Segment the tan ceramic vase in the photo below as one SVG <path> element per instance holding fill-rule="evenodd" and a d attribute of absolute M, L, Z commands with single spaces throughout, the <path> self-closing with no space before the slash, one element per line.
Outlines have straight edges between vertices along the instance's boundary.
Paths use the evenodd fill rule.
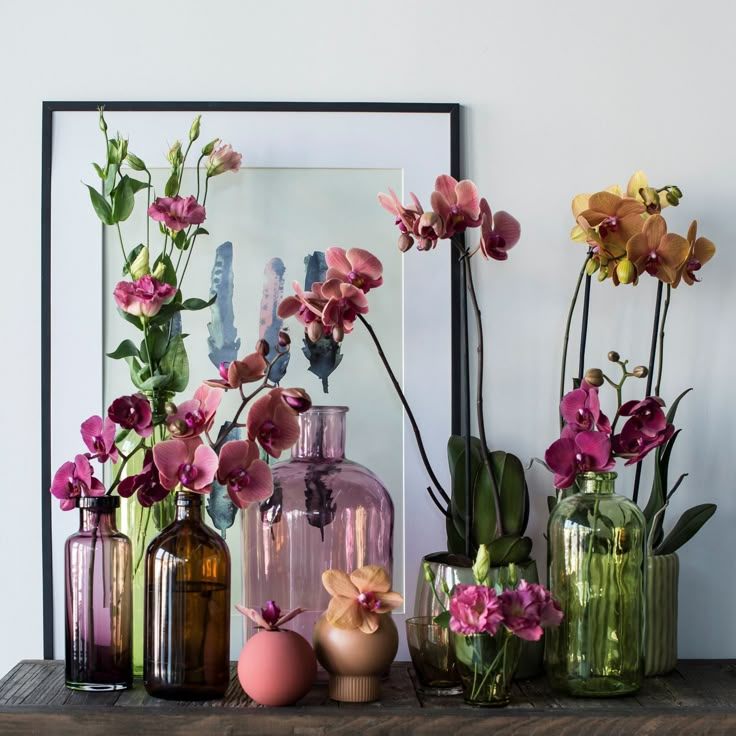
<path fill-rule="evenodd" d="M 314 649 L 319 662 L 329 674 L 329 696 L 335 700 L 345 702 L 369 702 L 379 699 L 381 691 L 381 676 L 386 673 L 398 650 L 398 634 L 396 626 L 390 614 L 379 615 L 379 627 L 373 634 L 367 634 L 357 629 L 338 629 L 329 624 L 323 613 L 314 626 Z"/>

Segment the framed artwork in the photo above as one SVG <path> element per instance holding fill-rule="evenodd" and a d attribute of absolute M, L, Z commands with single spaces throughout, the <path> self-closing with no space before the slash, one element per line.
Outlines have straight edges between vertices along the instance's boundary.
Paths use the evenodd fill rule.
<path fill-rule="evenodd" d="M 185 141 L 193 118 L 201 112 L 201 144 L 218 137 L 244 155 L 241 171 L 211 179 L 207 207 L 207 235 L 200 239 L 187 271 L 186 297 L 206 298 L 228 280 L 230 328 L 244 356 L 264 333 L 262 313 L 275 308 L 274 294 L 292 294 L 292 280 L 304 286 L 330 246 L 367 248 L 378 256 L 384 264 L 384 286 L 369 295 L 369 318 L 414 410 L 439 479 L 446 480 L 445 446 L 449 432 L 458 430 L 457 263 L 448 249 L 401 254 L 396 246 L 398 234 L 392 216 L 379 206 L 376 194 L 393 189 L 404 202 L 412 191 L 427 203 L 438 173 L 459 174 L 459 106 L 455 104 L 340 104 L 168 102 L 164 103 L 104 102 L 109 134 L 119 131 L 152 172 L 154 189 L 162 194 L 167 170 L 166 153 L 177 138 Z M 98 126 L 97 102 L 45 102 L 43 108 L 42 267 L 43 288 L 42 364 L 42 493 L 44 620 L 44 657 L 63 658 L 63 544 L 77 526 L 77 513 L 62 512 L 48 490 L 54 470 L 84 449 L 77 429 L 86 417 L 103 413 L 113 398 L 133 391 L 125 362 L 105 358 L 133 330 L 116 312 L 111 290 L 123 274 L 117 231 L 103 227 L 93 211 L 85 184 L 100 183 L 91 163 L 104 160 L 104 140 Z M 291 352 L 284 385 L 305 387 L 315 403 L 349 406 L 346 456 L 374 470 L 389 490 L 395 507 L 394 588 L 405 593 L 405 611 L 411 611 L 421 556 L 445 547 L 444 520 L 426 494 L 427 481 L 409 424 L 367 332 L 358 325 L 342 344 L 340 365 L 328 371 L 301 351 L 300 326 L 293 320 Z M 190 365 L 189 397 L 202 380 L 218 376 L 210 325 L 224 316 L 207 309 L 183 317 Z M 146 225 L 145 206 L 138 202 L 125 226 L 127 243 L 142 241 Z M 232 602 L 240 601 L 240 544 L 229 544 L 234 561 Z M 234 613 L 233 653 L 241 647 L 241 624 Z M 238 522 L 226 540 L 239 540 Z M 194 176 L 185 170 L 183 193 Z"/>

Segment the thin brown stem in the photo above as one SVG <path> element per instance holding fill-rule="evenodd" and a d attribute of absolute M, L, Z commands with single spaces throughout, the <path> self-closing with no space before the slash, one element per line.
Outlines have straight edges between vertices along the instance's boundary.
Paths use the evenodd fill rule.
<path fill-rule="evenodd" d="M 659 333 L 658 360 L 658 365 L 657 380 L 654 392 L 655 396 L 660 396 L 661 381 L 662 377 L 664 357 L 663 351 L 665 335 L 665 327 L 670 303 L 671 285 L 667 284 L 665 299 Z"/>

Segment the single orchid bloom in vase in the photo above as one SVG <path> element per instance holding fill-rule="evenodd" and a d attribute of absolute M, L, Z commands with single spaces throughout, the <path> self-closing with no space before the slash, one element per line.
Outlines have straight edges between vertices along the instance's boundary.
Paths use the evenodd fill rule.
<path fill-rule="evenodd" d="M 256 627 L 268 631 L 277 631 L 286 623 L 290 621 L 298 615 L 306 611 L 306 609 L 300 607 L 292 609 L 284 614 L 274 601 L 268 601 L 265 607 L 261 608 L 260 613 L 255 609 L 246 607 L 236 604 L 235 608 L 254 623 Z"/>
<path fill-rule="evenodd" d="M 53 495 L 60 500 L 61 510 L 69 510 L 74 508 L 76 499 L 83 496 L 104 496 L 105 489 L 101 482 L 93 476 L 93 469 L 85 455 L 77 454 L 73 462 L 65 462 L 55 473 L 50 490 Z"/>
<path fill-rule="evenodd" d="M 84 442 L 97 460 L 102 464 L 109 459 L 114 463 L 118 463 L 119 453 L 115 443 L 116 430 L 115 423 L 108 417 L 92 416 L 81 425 L 81 434 Z"/>
<path fill-rule="evenodd" d="M 157 443 L 153 448 L 153 457 L 160 475 L 160 480 L 163 487 L 172 490 L 180 485 L 188 490 L 200 493 L 209 493 L 218 467 L 218 457 L 212 448 L 202 443 L 199 437 L 184 439 L 172 439 Z"/>
<path fill-rule="evenodd" d="M 238 508 L 245 508 L 252 503 L 264 500 L 273 493 L 273 482 L 270 469 L 267 463 L 260 459 L 257 443 L 247 440 L 234 440 L 225 443 L 222 447 L 219 454 L 219 465 L 217 471 L 217 481 L 226 487 L 229 497 Z"/>

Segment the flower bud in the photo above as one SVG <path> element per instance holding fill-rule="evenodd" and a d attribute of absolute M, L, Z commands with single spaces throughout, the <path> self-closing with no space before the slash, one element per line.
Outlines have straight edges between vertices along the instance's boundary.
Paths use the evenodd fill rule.
<path fill-rule="evenodd" d="M 280 330 L 278 334 L 278 345 L 283 348 L 289 346 L 291 342 L 289 334 L 284 330 Z"/>
<path fill-rule="evenodd" d="M 672 191 L 673 193 L 678 199 L 683 197 L 682 191 L 681 191 L 679 187 L 678 187 L 674 185 L 672 187 Z"/>
<path fill-rule="evenodd" d="M 156 265 L 151 275 L 156 279 L 160 281 L 162 280 L 165 274 L 165 269 L 166 271 L 165 265 L 163 261 L 159 261 Z"/>
<path fill-rule="evenodd" d="M 149 254 L 149 250 L 147 246 L 143 246 L 134 260 L 129 267 L 129 271 L 132 279 L 136 281 L 142 277 L 150 273 Z"/>
<path fill-rule="evenodd" d="M 433 583 L 435 579 L 434 573 L 429 563 L 425 560 L 423 563 L 424 578 L 426 582 Z"/>
<path fill-rule="evenodd" d="M 215 138 L 204 146 L 202 149 L 202 154 L 206 156 L 210 155 L 213 151 L 216 145 L 219 141 L 219 138 Z"/>
<path fill-rule="evenodd" d="M 309 323 L 306 330 L 308 338 L 313 344 L 322 338 L 324 334 L 324 328 L 322 324 L 319 320 L 315 319 Z"/>
<path fill-rule="evenodd" d="M 181 149 L 181 142 L 177 140 L 174 143 L 167 154 L 167 159 L 172 166 L 177 166 L 181 163 L 183 156 Z"/>
<path fill-rule="evenodd" d="M 616 274 L 620 283 L 625 284 L 631 283 L 636 279 L 637 271 L 633 262 L 627 258 L 623 258 L 616 266 Z"/>
<path fill-rule="evenodd" d="M 341 343 L 344 338 L 344 328 L 340 325 L 334 325 L 332 329 L 332 337 L 335 342 Z"/>
<path fill-rule="evenodd" d="M 587 370 L 584 376 L 584 380 L 591 386 L 599 387 L 603 385 L 604 379 L 602 370 L 598 368 L 592 368 Z"/>
<path fill-rule="evenodd" d="M 585 268 L 587 276 L 591 276 L 599 269 L 600 265 L 599 261 L 591 257 L 587 262 Z"/>
<path fill-rule="evenodd" d="M 609 270 L 608 266 L 602 266 L 599 271 L 598 274 L 597 278 L 599 282 L 601 282 L 605 280 L 609 275 Z"/>
<path fill-rule="evenodd" d="M 127 163 L 133 170 L 138 171 L 145 171 L 146 167 L 145 163 L 138 157 L 132 153 L 128 153 L 126 159 Z"/>
<path fill-rule="evenodd" d="M 648 373 L 649 373 L 648 368 L 642 365 L 640 365 L 635 367 L 632 371 L 632 375 L 638 378 L 643 378 L 647 377 Z"/>
<path fill-rule="evenodd" d="M 479 585 L 485 585 L 490 566 L 490 559 L 487 547 L 484 543 L 479 546 L 475 561 L 472 568 L 473 574 L 476 581 Z"/>
<path fill-rule="evenodd" d="M 200 132 L 200 125 L 201 115 L 197 115 L 194 120 L 190 128 L 189 134 L 189 138 L 190 142 L 194 142 L 199 136 Z"/>
<path fill-rule="evenodd" d="M 128 140 L 124 138 L 118 134 L 119 159 L 121 163 L 126 159 L 128 150 Z"/>
<path fill-rule="evenodd" d="M 285 403 L 294 411 L 298 413 L 301 413 L 311 408 L 312 404 L 311 398 L 307 392 L 299 388 L 291 388 L 287 389 L 284 389 L 281 395 Z"/>
<path fill-rule="evenodd" d="M 99 126 L 102 132 L 107 132 L 108 127 L 104 118 L 104 107 L 98 108 L 99 116 Z"/>
<path fill-rule="evenodd" d="M 407 233 L 402 233 L 399 238 L 398 243 L 398 247 L 401 252 L 407 252 L 413 245 L 414 241 L 411 235 Z"/>
<path fill-rule="evenodd" d="M 610 351 L 607 356 L 609 361 L 614 362 L 618 362 L 620 359 L 620 354 L 616 351 Z"/>
<path fill-rule="evenodd" d="M 259 339 L 256 343 L 254 350 L 255 353 L 258 353 L 265 357 L 270 351 L 270 347 L 267 341 L 263 339 Z"/>
<path fill-rule="evenodd" d="M 164 408 L 165 412 L 168 416 L 172 416 L 176 414 L 178 410 L 177 405 L 173 402 L 169 401 L 165 403 Z"/>
<path fill-rule="evenodd" d="M 666 193 L 666 199 L 669 204 L 673 206 L 679 206 L 679 199 L 671 190 Z"/>

